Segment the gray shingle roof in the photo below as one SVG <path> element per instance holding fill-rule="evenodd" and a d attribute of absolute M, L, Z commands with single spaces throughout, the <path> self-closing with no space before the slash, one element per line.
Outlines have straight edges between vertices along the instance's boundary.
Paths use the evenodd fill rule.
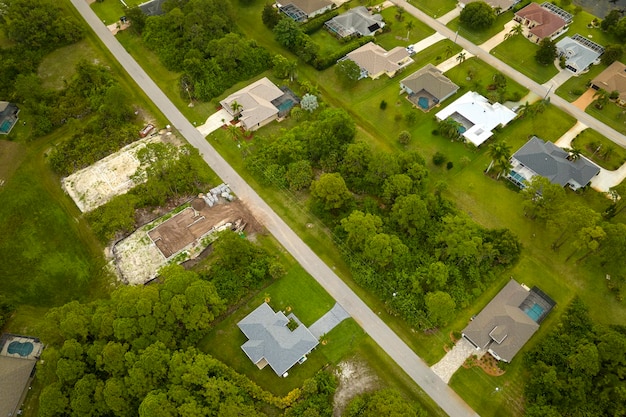
<path fill-rule="evenodd" d="M 31 373 L 36 364 L 35 360 L 26 359 L 4 356 L 0 356 L 0 416 L 6 416 L 15 415 L 20 406 L 20 401 L 28 385 Z"/>
<path fill-rule="evenodd" d="M 582 187 L 588 184 L 594 176 L 600 172 L 600 168 L 592 162 L 587 159 L 582 157 L 575 161 L 567 160 L 568 152 L 548 141 L 533 136 L 530 140 L 515 153 L 512 157 L 539 175 L 549 179 L 552 183 L 564 186 L 573 181 Z"/>
<path fill-rule="evenodd" d="M 427 64 L 426 66 L 410 75 L 401 81 L 401 85 L 403 85 L 409 89 L 414 93 L 424 90 L 433 96 L 439 101 L 441 101 L 453 94 L 460 88 L 441 73 L 441 71 L 431 64 Z"/>
<path fill-rule="evenodd" d="M 539 328 L 539 324 L 523 311 L 520 307 L 531 293 L 515 281 L 511 280 L 506 285 L 469 324 L 463 331 L 463 335 L 475 345 L 481 348 L 490 350 L 503 360 L 509 362 Z"/>
<path fill-rule="evenodd" d="M 153 16 L 165 14 L 162 8 L 163 3 L 167 0 L 151 0 L 141 4 L 138 6 L 142 11 L 142 12 L 148 16 Z"/>
<path fill-rule="evenodd" d="M 357 33 L 363 36 L 369 36 L 385 25 L 382 16 L 379 14 L 372 15 L 365 6 L 358 6 L 342 14 L 335 17 L 326 23 L 326 25 L 332 28 L 343 37 L 349 36 Z"/>
<path fill-rule="evenodd" d="M 308 15 L 316 14 L 318 12 L 322 9 L 329 7 L 333 4 L 330 0 L 285 0 L 285 3 L 292 4 L 297 7 Z"/>
<path fill-rule="evenodd" d="M 317 346 L 319 342 L 307 328 L 301 324 L 292 332 L 287 326 L 289 319 L 281 312 L 274 312 L 266 302 L 256 309 L 238 323 L 239 327 L 249 340 L 241 346 L 248 357 L 256 364 L 264 358 L 277 375 L 281 376 L 300 360 L 304 356 Z"/>
<path fill-rule="evenodd" d="M 588 40 L 580 35 L 577 34 L 572 37 L 565 37 L 556 43 L 557 52 L 561 55 L 565 56 L 566 60 L 566 66 L 572 69 L 576 72 L 579 72 L 584 70 L 602 55 L 604 51 L 602 47 Z"/>

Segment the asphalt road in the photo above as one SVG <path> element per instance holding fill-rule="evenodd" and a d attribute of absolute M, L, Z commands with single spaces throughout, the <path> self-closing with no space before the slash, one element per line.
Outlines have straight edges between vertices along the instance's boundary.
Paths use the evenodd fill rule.
<path fill-rule="evenodd" d="M 430 369 L 335 273 L 313 252 L 212 147 L 203 136 L 182 114 L 119 43 L 83 0 L 71 0 L 72 3 L 101 40 L 140 87 L 191 145 L 198 149 L 207 163 L 252 211 L 258 219 L 290 253 L 310 275 L 314 277 L 328 292 L 405 372 L 451 417 L 479 416 L 464 401 L 437 376 Z"/>
<path fill-rule="evenodd" d="M 487 51 L 472 43 L 447 27 L 443 24 L 420 10 L 405 0 L 390 0 L 395 4 L 402 7 L 409 13 L 428 25 L 432 28 L 482 60 L 522 85 L 527 87 L 533 92 L 542 97 L 546 97 L 546 94 L 550 98 L 550 102 L 586 125 L 602 134 L 618 145 L 626 148 L 626 137 L 620 133 L 591 116 L 555 94 L 553 90 L 537 83 L 492 55 Z M 523 57 L 526 59 L 534 59 L 534 57 Z"/>

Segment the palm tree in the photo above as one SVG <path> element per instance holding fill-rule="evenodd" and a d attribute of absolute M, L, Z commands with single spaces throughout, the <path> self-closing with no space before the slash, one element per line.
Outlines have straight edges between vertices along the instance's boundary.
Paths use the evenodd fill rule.
<path fill-rule="evenodd" d="M 233 100 L 230 105 L 231 108 L 235 116 L 239 116 L 239 113 L 243 107 L 241 104 L 240 104 L 235 100 Z"/>
<path fill-rule="evenodd" d="M 234 141 L 238 141 L 238 140 L 240 136 L 240 131 L 238 127 L 234 125 L 229 125 L 227 129 L 229 133 Z"/>
<path fill-rule="evenodd" d="M 464 62 L 466 58 L 466 53 L 463 51 L 457 55 L 456 60 L 460 63 Z"/>
<path fill-rule="evenodd" d="M 597 98 L 594 105 L 597 109 L 601 110 L 609 101 L 609 94 L 606 90 L 602 89 L 600 89 L 594 94 L 593 98 Z"/>
<path fill-rule="evenodd" d="M 517 112 L 516 112 L 519 118 L 523 118 L 529 111 L 530 105 L 528 101 L 527 101 L 523 104 L 519 105 Z"/>
<path fill-rule="evenodd" d="M 568 158 L 571 161 L 576 161 L 580 159 L 582 155 L 582 150 L 578 148 L 574 147 L 570 147 L 572 148 L 566 148 L 565 151 L 569 153 Z"/>
<path fill-rule="evenodd" d="M 395 16 L 398 21 L 402 21 L 404 17 L 403 14 L 404 16 L 405 11 L 403 7 L 398 6 L 397 9 L 396 15 Z"/>
<path fill-rule="evenodd" d="M 502 159 L 495 164 L 495 169 L 498 174 L 496 179 L 499 180 L 500 176 L 508 174 L 512 170 L 512 165 L 509 159 Z"/>
<path fill-rule="evenodd" d="M 510 31 L 504 36 L 505 41 L 506 40 L 514 36 L 522 35 L 523 33 L 523 26 L 520 24 L 516 24 L 516 25 L 512 27 Z"/>
<path fill-rule="evenodd" d="M 491 162 L 486 171 L 488 173 L 493 166 L 496 165 L 503 164 L 505 161 L 508 165 L 508 162 L 511 156 L 511 147 L 502 140 L 498 140 L 493 142 L 489 145 L 488 150 L 489 155 L 492 159 Z"/>
<path fill-rule="evenodd" d="M 452 55 L 454 47 L 450 44 L 448 44 L 445 50 L 446 59 L 447 58 L 448 58 Z"/>
<path fill-rule="evenodd" d="M 405 26 L 407 30 L 407 35 L 406 39 L 408 40 L 410 35 L 410 31 L 414 28 L 414 22 L 411 20 L 409 20 L 406 24 Z"/>
<path fill-rule="evenodd" d="M 290 80 L 292 83 L 296 74 L 297 66 L 297 61 L 293 60 L 294 61 L 288 61 L 285 65 L 285 70 Z"/>

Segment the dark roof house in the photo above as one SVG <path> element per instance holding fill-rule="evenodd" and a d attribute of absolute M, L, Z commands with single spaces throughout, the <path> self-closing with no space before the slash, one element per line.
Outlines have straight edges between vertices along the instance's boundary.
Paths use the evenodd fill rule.
<path fill-rule="evenodd" d="M 514 19 L 528 29 L 527 38 L 535 42 L 538 42 L 545 38 L 550 38 L 558 36 L 565 28 L 567 24 L 566 20 L 558 14 L 547 8 L 535 3 L 531 3 L 522 9 L 516 12 Z"/>
<path fill-rule="evenodd" d="M 626 65 L 618 61 L 616 61 L 609 66 L 595 78 L 591 82 L 591 86 L 596 90 L 603 89 L 609 92 L 617 91 L 619 94 L 617 101 L 622 105 L 626 104 Z"/>
<path fill-rule="evenodd" d="M 511 157 L 512 170 L 506 177 L 521 188 L 525 187 L 527 182 L 537 175 L 547 178 L 550 182 L 576 190 L 589 184 L 592 178 L 600 172 L 600 168 L 595 164 L 583 156 L 575 160 L 568 159 L 569 153 L 552 143 L 534 136 Z"/>
<path fill-rule="evenodd" d="M 287 316 L 282 312 L 274 312 L 266 302 L 265 302 L 238 323 L 239 327 L 249 340 L 241 346 L 246 355 L 261 369 L 268 364 L 278 376 L 286 376 L 287 371 L 295 364 L 306 360 L 306 355 L 310 353 L 319 343 L 316 337 L 292 314 Z M 292 318 L 299 326 L 291 331 L 287 325 Z"/>
<path fill-rule="evenodd" d="M 18 116 L 20 109 L 16 105 L 9 102 L 4 101 L 0 101 L 0 134 L 9 134 L 13 127 L 17 122 L 19 118 Z"/>
<path fill-rule="evenodd" d="M 517 353 L 538 329 L 540 324 L 547 315 L 556 304 L 552 299 L 536 287 L 530 289 L 518 283 L 514 280 L 510 280 L 505 286 L 470 323 L 462 332 L 464 338 L 478 349 L 486 350 L 498 360 L 510 362 Z"/>
<path fill-rule="evenodd" d="M 155 16 L 164 14 L 162 7 L 166 0 L 151 0 L 143 3 L 138 6 L 146 16 Z"/>
<path fill-rule="evenodd" d="M 326 22 L 325 27 L 340 38 L 344 38 L 352 36 L 370 36 L 385 26 L 383 18 L 380 14 L 376 14 L 372 15 L 365 6 L 358 6 L 343 13 Z"/>
<path fill-rule="evenodd" d="M 39 339 L 9 334 L 3 334 L 0 338 L 0 416 L 15 416 L 20 414 L 20 409 L 28 391 L 28 387 L 35 372 L 35 367 L 43 346 Z"/>
<path fill-rule="evenodd" d="M 408 93 L 410 101 L 412 97 L 425 97 L 429 104 L 428 108 L 441 102 L 448 98 L 457 92 L 459 87 L 450 80 L 437 68 L 431 64 L 427 64 L 426 66 L 417 71 L 405 78 L 399 83 L 402 90 Z M 425 109 L 421 102 L 417 105 Z"/>
<path fill-rule="evenodd" d="M 329 0 L 278 0 L 276 4 L 281 11 L 282 12 L 291 18 L 296 21 L 303 21 L 314 17 L 324 13 L 329 10 L 334 6 L 334 3 Z"/>

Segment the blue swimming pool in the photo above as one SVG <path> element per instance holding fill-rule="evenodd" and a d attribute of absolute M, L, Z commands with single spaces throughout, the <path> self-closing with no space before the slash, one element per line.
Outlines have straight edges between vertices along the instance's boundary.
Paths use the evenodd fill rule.
<path fill-rule="evenodd" d="M 427 110 L 429 107 L 429 101 L 427 97 L 419 97 L 418 100 L 418 104 L 422 109 Z"/>
<path fill-rule="evenodd" d="M 289 99 L 288 99 L 281 103 L 277 106 L 278 109 L 281 113 L 289 111 L 295 104 L 293 100 Z"/>
<path fill-rule="evenodd" d="M 466 129 L 464 125 L 463 127 L 462 125 L 458 127 L 458 132 L 461 134 L 465 133 L 467 129 Z"/>
<path fill-rule="evenodd" d="M 526 310 L 525 312 L 530 318 L 536 322 L 538 322 L 544 311 L 543 307 L 535 303 L 532 307 Z"/>
<path fill-rule="evenodd" d="M 8 120 L 5 120 L 0 127 L 0 132 L 7 133 L 8 133 L 11 128 L 12 124 L 12 122 Z"/>
<path fill-rule="evenodd" d="M 31 354 L 34 348 L 33 344 L 30 342 L 22 342 L 12 341 L 8 346 L 7 350 L 9 354 L 18 354 L 23 357 L 25 357 Z"/>

